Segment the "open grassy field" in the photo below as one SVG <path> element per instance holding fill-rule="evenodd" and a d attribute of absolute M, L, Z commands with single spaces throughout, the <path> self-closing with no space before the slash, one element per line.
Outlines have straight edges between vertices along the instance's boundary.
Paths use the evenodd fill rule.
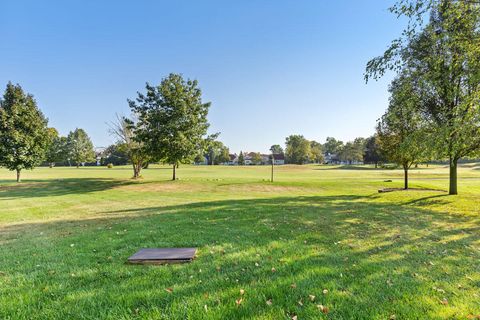
<path fill-rule="evenodd" d="M 0 169 L 0 319 L 253 319 L 364 319 L 472 319 L 480 315 L 480 165 L 470 164 L 460 168 L 459 196 L 449 196 L 443 191 L 413 191 L 378 194 L 379 187 L 402 187 L 402 172 L 398 170 L 377 170 L 369 167 L 277 166 L 276 183 L 268 183 L 269 167 L 203 167 L 183 166 L 178 171 L 179 181 L 169 181 L 171 168 L 153 167 L 143 172 L 144 179 L 132 182 L 130 167 L 106 168 L 41 168 L 23 174 L 24 182 L 14 183 L 14 173 Z M 171 247 L 194 246 L 199 248 L 197 260 L 188 264 L 164 266 L 125 265 L 126 258 L 142 247 Z M 442 167 L 412 169 L 411 186 L 446 190 L 448 170 Z"/>

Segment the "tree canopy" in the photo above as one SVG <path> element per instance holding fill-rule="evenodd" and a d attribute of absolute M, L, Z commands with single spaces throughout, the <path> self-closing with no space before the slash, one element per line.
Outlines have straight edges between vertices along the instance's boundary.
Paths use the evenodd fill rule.
<path fill-rule="evenodd" d="M 136 140 L 145 144 L 146 149 L 151 157 L 173 165 L 173 171 L 172 180 L 176 179 L 175 169 L 181 163 L 190 163 L 195 157 L 202 146 L 209 125 L 207 118 L 210 103 L 203 103 L 201 91 L 196 80 L 184 80 L 181 75 L 172 73 L 162 80 L 158 86 L 152 86 L 146 83 L 146 94 L 138 93 L 137 99 L 128 101 L 131 109 L 138 117 L 139 125 L 135 131 Z"/>
<path fill-rule="evenodd" d="M 457 194 L 457 163 L 460 158 L 478 154 L 480 147 L 480 1 L 438 0 L 400 0 L 390 9 L 399 16 L 406 16 L 410 22 L 400 38 L 394 40 L 384 54 L 369 61 L 367 65 L 366 79 L 372 78 L 376 79 L 384 75 L 387 70 L 393 70 L 401 73 L 406 69 L 411 75 L 411 79 L 415 79 L 416 86 L 421 93 L 422 101 L 417 107 L 425 119 L 430 122 L 437 138 L 432 146 L 440 157 L 448 158 L 450 165 L 450 179 L 449 194 Z"/>
<path fill-rule="evenodd" d="M 67 137 L 67 143 L 68 155 L 69 159 L 75 163 L 77 168 L 82 164 L 96 160 L 95 159 L 95 153 L 93 145 L 88 135 L 84 130 L 80 128 L 76 128 L 75 130 L 70 132 Z"/>
<path fill-rule="evenodd" d="M 38 107 L 32 95 L 24 92 L 20 85 L 15 85 L 8 83 L 2 99 L 0 99 L 0 165 L 17 172 L 17 182 L 20 181 L 21 170 L 26 169 L 32 169 L 43 161 L 49 142 L 49 135 L 47 125 L 48 121 Z"/>
<path fill-rule="evenodd" d="M 301 164 L 308 163 L 311 156 L 311 152 L 310 141 L 309 141 L 301 135 L 291 135 L 286 138 L 286 149 L 285 153 L 288 163 L 297 164 Z"/>

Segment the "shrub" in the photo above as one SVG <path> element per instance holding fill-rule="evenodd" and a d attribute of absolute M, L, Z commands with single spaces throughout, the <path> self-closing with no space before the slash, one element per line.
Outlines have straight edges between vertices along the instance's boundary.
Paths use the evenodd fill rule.
<path fill-rule="evenodd" d="M 113 164 L 112 163 L 108 163 L 107 165 L 107 169 L 108 167 L 109 169 L 113 168 Z"/>

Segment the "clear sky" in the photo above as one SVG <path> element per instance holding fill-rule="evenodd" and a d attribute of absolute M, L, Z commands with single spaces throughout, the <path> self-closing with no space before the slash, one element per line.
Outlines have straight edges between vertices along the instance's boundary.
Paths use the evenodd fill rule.
<path fill-rule="evenodd" d="M 135 97 L 137 91 L 143 91 L 145 82 L 156 84 L 170 72 L 181 73 L 186 77 L 198 79 L 206 100 L 212 102 L 209 118 L 212 132 L 221 132 L 220 138 L 232 151 L 267 151 L 271 144 L 283 144 L 287 135 L 302 134 L 309 139 L 323 142 L 328 135 L 345 141 L 372 135 L 376 121 L 386 109 L 388 78 L 365 84 L 363 77 L 366 61 L 382 53 L 391 40 L 398 37 L 404 24 L 388 11 L 390 0 L 248 0 L 132 1 L 80 0 L 70 1 L 0 0 L 0 82 L 2 93 L 8 81 L 21 84 L 23 88 L 34 95 L 41 109 L 49 119 L 49 123 L 63 134 L 77 127 L 85 128 L 98 148 L 113 143 L 106 123 L 114 119 L 115 113 L 130 114 L 126 99 Z"/>

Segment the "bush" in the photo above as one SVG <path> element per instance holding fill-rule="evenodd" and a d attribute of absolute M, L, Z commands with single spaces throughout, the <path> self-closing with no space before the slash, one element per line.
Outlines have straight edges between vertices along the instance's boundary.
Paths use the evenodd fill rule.
<path fill-rule="evenodd" d="M 111 169 L 112 167 L 113 169 L 113 164 L 112 163 L 108 163 L 107 168 Z"/>

